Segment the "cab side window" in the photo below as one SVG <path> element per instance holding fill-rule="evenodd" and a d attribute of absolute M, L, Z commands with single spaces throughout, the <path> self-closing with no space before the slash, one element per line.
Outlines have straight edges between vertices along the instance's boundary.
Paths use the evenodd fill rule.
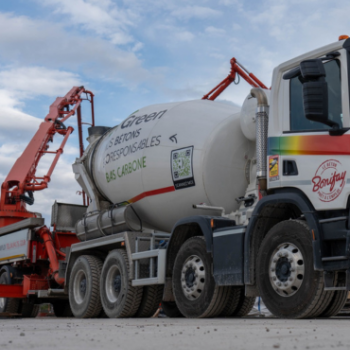
<path fill-rule="evenodd" d="M 298 76 L 290 80 L 290 131 L 308 131 L 312 130 L 317 131 L 330 129 L 330 127 L 322 123 L 311 121 L 305 118 L 303 105 L 302 84 Z M 323 64 L 326 72 L 326 80 L 328 84 L 328 108 L 329 118 L 339 124 L 339 127 L 343 127 L 343 122 L 341 94 L 340 60 L 333 60 Z"/>

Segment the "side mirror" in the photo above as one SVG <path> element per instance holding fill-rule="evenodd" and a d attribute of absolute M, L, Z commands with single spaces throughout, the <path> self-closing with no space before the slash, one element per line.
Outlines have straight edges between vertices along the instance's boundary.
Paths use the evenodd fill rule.
<path fill-rule="evenodd" d="M 283 79 L 288 80 L 298 76 L 303 85 L 303 100 L 305 117 L 310 120 L 328 125 L 336 129 L 340 126 L 328 118 L 328 88 L 326 80 L 325 82 L 326 73 L 321 59 L 310 59 L 301 62 L 299 67 L 295 68 L 284 74 Z"/>
<path fill-rule="evenodd" d="M 330 126 L 339 125 L 338 124 L 328 119 L 328 93 L 327 82 L 323 81 L 307 81 L 303 83 L 303 100 L 305 117 L 310 120 L 322 123 Z"/>
<path fill-rule="evenodd" d="M 328 88 L 326 80 L 325 82 L 326 73 L 321 59 L 311 59 L 300 62 L 301 80 L 303 84 L 303 100 L 305 116 L 307 119 L 325 124 L 331 127 L 339 128 L 338 124 L 328 118 Z"/>
<path fill-rule="evenodd" d="M 311 59 L 303 61 L 300 64 L 300 72 L 304 80 L 319 80 L 317 79 L 322 78 L 326 77 L 326 75 L 324 67 L 321 59 Z"/>

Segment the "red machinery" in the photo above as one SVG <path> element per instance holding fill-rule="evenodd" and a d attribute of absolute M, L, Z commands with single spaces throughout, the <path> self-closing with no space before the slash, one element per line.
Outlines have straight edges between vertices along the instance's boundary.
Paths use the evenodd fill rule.
<path fill-rule="evenodd" d="M 22 155 L 18 158 L 1 187 L 0 214 L 0 229 L 6 229 L 10 225 L 17 224 L 31 218 L 36 218 L 37 214 L 27 210 L 27 206 L 34 203 L 33 192 L 47 188 L 52 174 L 67 141 L 74 129 L 69 125 L 68 129 L 63 123 L 71 117 L 76 114 L 79 137 L 79 143 L 80 157 L 84 151 L 82 124 L 94 125 L 94 95 L 83 87 L 74 87 L 63 97 L 57 98 L 50 108 L 49 113 L 24 151 Z M 52 233 L 45 225 L 33 229 L 37 238 L 30 241 L 30 246 L 28 250 L 28 260 L 14 262 L 25 272 L 11 285 L 2 283 L 0 290 L 0 297 L 24 298 L 30 290 L 47 289 L 55 285 L 63 285 L 64 279 L 58 277 L 59 261 L 64 260 L 65 256 L 61 249 L 70 246 L 78 241 L 74 233 L 66 232 L 58 232 L 54 226 Z M 44 154 L 56 154 L 46 175 L 42 177 L 36 176 L 37 167 Z M 83 123 L 81 105 L 83 99 L 91 102 L 91 123 Z M 49 144 L 57 133 L 62 135 L 63 139 L 59 148 L 55 151 L 49 151 Z M 24 244 L 23 240 L 15 241 L 4 245 L 8 247 Z M 84 207 L 88 202 L 88 198 L 82 192 Z M 16 256 L 12 256 L 13 261 L 17 260 Z M 23 278 L 22 283 L 17 282 Z M 14 275 L 9 272 L 9 276 Z"/>
<path fill-rule="evenodd" d="M 51 176 L 66 143 L 69 137 L 73 131 L 72 127 L 65 128 L 64 122 L 77 112 L 77 120 L 79 135 L 79 140 L 80 156 L 82 156 L 84 150 L 82 134 L 81 103 L 83 99 L 81 96 L 84 92 L 87 95 L 85 99 L 91 101 L 92 121 L 91 125 L 94 126 L 94 113 L 93 94 L 82 87 L 74 87 L 62 98 L 57 98 L 55 102 L 50 106 L 50 111 L 23 153 L 17 160 L 8 175 L 1 187 L 0 216 L 0 227 L 14 223 L 29 217 L 34 217 L 35 213 L 28 212 L 26 208 L 26 204 L 33 204 L 34 200 L 33 196 L 33 192 L 47 188 Z M 36 177 L 36 171 L 42 156 L 47 153 L 56 154 L 51 166 L 45 176 L 41 177 Z M 64 138 L 58 150 L 54 151 L 49 151 L 49 144 L 57 133 L 64 136 Z M 84 206 L 87 200 L 84 196 Z"/>

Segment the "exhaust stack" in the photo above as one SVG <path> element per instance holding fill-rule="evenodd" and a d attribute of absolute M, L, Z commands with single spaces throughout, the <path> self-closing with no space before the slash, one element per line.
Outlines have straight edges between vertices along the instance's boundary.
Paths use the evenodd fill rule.
<path fill-rule="evenodd" d="M 257 169 L 257 178 L 259 182 L 260 191 L 263 193 L 267 188 L 267 145 L 268 123 L 268 113 L 269 109 L 267 97 L 263 89 L 259 88 L 252 88 L 251 91 L 251 95 L 257 99 L 258 103 L 256 113 L 256 147 Z"/>

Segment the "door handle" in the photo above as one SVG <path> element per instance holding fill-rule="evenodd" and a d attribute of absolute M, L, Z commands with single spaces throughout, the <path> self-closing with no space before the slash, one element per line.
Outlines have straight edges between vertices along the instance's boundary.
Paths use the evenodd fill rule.
<path fill-rule="evenodd" d="M 298 169 L 295 161 L 293 160 L 283 160 L 283 176 L 294 176 L 298 175 Z"/>

